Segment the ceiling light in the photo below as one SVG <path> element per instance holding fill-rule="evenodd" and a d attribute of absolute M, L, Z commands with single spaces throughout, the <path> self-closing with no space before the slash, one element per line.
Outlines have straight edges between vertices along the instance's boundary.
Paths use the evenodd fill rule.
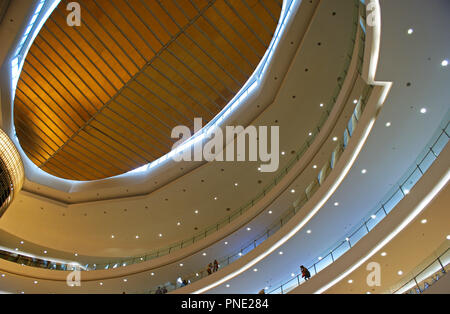
<path fill-rule="evenodd" d="M 103 282 L 100 282 L 99 285 L 102 286 L 103 286 Z"/>
<path fill-rule="evenodd" d="M 181 224 L 181 222 L 177 222 L 177 226 L 180 226 Z"/>
<path fill-rule="evenodd" d="M 179 266 L 182 267 L 185 265 L 182 263 L 180 263 Z"/>
<path fill-rule="evenodd" d="M 337 137 L 332 137 L 334 138 L 331 140 L 336 141 L 339 139 Z"/>
<path fill-rule="evenodd" d="M 307 234 L 311 234 L 311 230 L 307 230 L 306 232 Z"/>
<path fill-rule="evenodd" d="M 242 256 L 242 252 L 239 252 L 238 255 L 241 256 Z"/>
<path fill-rule="evenodd" d="M 249 227 L 246 228 L 247 231 L 251 231 L 251 228 Z"/>
<path fill-rule="evenodd" d="M 385 125 L 386 127 L 390 127 L 391 126 L 391 122 L 387 122 Z"/>
<path fill-rule="evenodd" d="M 348 281 L 349 284 L 353 283 L 353 280 L 351 279 L 349 280 Z"/>
<path fill-rule="evenodd" d="M 316 169 L 317 167 L 317 165 L 313 165 L 313 168 Z"/>
<path fill-rule="evenodd" d="M 234 182 L 234 186 L 238 186 L 238 185 L 237 181 L 235 184 Z"/>
<path fill-rule="evenodd" d="M 268 290 L 270 288 L 266 286 L 265 289 L 266 290 Z"/>
<path fill-rule="evenodd" d="M 78 256 L 78 254 L 76 253 L 73 255 Z"/>
<path fill-rule="evenodd" d="M 37 284 L 38 282 L 39 281 L 34 281 L 34 284 Z"/>
<path fill-rule="evenodd" d="M 126 277 L 125 279 L 123 279 L 124 282 L 128 282 L 127 281 Z"/>
<path fill-rule="evenodd" d="M 205 252 L 201 254 L 204 256 L 206 256 L 208 254 Z"/>
<path fill-rule="evenodd" d="M 311 136 L 312 136 L 312 132 L 309 132 L 308 135 Z"/>
<path fill-rule="evenodd" d="M 18 248 L 15 248 L 16 251 L 18 251 Z"/>
<path fill-rule="evenodd" d="M 356 99 L 352 102 L 355 104 L 359 103 L 358 102 L 358 100 Z"/>
<path fill-rule="evenodd" d="M 318 259 L 319 261 L 322 260 L 322 257 L 319 256 Z"/>
<path fill-rule="evenodd" d="M 273 212 L 270 210 L 269 209 L 268 214 L 272 214 Z"/>
<path fill-rule="evenodd" d="M 194 213 L 197 214 L 200 212 L 197 210 L 195 210 Z"/>
<path fill-rule="evenodd" d="M 196 277 L 199 277 L 199 275 L 200 274 L 196 273 Z"/>
<path fill-rule="evenodd" d="M 226 287 L 229 288 L 231 286 L 228 284 L 226 284 Z"/>
<path fill-rule="evenodd" d="M 409 189 L 405 189 L 404 192 L 405 195 L 407 195 L 411 192 L 410 191 Z"/>
<path fill-rule="evenodd" d="M 441 64 L 443 67 L 447 67 L 449 62 L 447 61 L 449 60 L 443 60 Z"/>
<path fill-rule="evenodd" d="M 403 271 L 401 270 L 400 270 L 396 273 L 401 276 L 402 274 L 403 276 Z"/>
<path fill-rule="evenodd" d="M 111 235 L 111 238 L 115 238 L 115 236 L 113 235 Z"/>
<path fill-rule="evenodd" d="M 295 193 L 295 189 L 291 189 L 290 193 L 291 191 L 291 193 Z"/>
<path fill-rule="evenodd" d="M 139 235 L 136 235 L 135 238 L 138 239 L 139 239 Z"/>
<path fill-rule="evenodd" d="M 24 241 L 20 241 L 20 244 L 24 244 Z"/>
<path fill-rule="evenodd" d="M 47 254 L 47 251 L 45 249 L 44 254 Z"/>
<path fill-rule="evenodd" d="M 223 243 L 226 245 L 229 243 L 227 242 Z"/>
<path fill-rule="evenodd" d="M 367 173 L 367 170 L 366 169 L 362 169 L 361 173 L 363 174 Z"/>
<path fill-rule="evenodd" d="M 283 252 L 281 251 L 280 250 L 279 255 L 283 255 Z"/>
<path fill-rule="evenodd" d="M 376 219 L 376 215 L 371 215 L 372 220 L 373 219 Z"/>
<path fill-rule="evenodd" d="M 259 270 L 256 268 L 254 268 L 253 271 L 256 272 Z"/>
<path fill-rule="evenodd" d="M 348 242 L 350 239 L 347 237 L 345 240 Z"/>
<path fill-rule="evenodd" d="M 151 276 L 154 276 L 155 275 L 153 271 L 151 274 Z"/>
<path fill-rule="evenodd" d="M 163 235 L 161 233 L 157 236 L 162 237 Z"/>
<path fill-rule="evenodd" d="M 382 252 L 381 255 L 382 257 L 383 255 L 383 257 L 387 255 L 387 253 L 386 252 Z"/>
<path fill-rule="evenodd" d="M 258 171 L 261 171 L 261 167 L 258 167 Z"/>
<path fill-rule="evenodd" d="M 370 294 L 372 293 L 368 291 L 367 293 L 366 291 L 366 294 Z"/>
<path fill-rule="evenodd" d="M 291 273 L 291 277 L 295 277 L 295 273 Z"/>
<path fill-rule="evenodd" d="M 285 155 L 285 152 L 283 151 L 282 150 L 281 155 Z"/>
<path fill-rule="evenodd" d="M 2 274 L 1 277 L 5 277 L 5 274 Z"/>
<path fill-rule="evenodd" d="M 217 200 L 218 198 L 219 197 L 214 197 L 214 200 Z"/>
<path fill-rule="evenodd" d="M 446 238 L 448 240 L 450 240 L 450 235 L 447 235 Z"/>
<path fill-rule="evenodd" d="M 336 202 L 335 201 L 334 206 L 339 206 L 339 204 L 340 203 Z"/>
<path fill-rule="evenodd" d="M 422 219 L 421 222 L 423 224 L 427 223 L 427 219 Z"/>
<path fill-rule="evenodd" d="M 322 103 L 321 102 L 320 107 L 323 107 L 325 105 Z"/>
<path fill-rule="evenodd" d="M 407 33 L 410 35 L 415 31 L 411 28 L 409 29 L 408 29 Z"/>
<path fill-rule="evenodd" d="M 427 109 L 425 108 L 421 108 L 420 111 L 420 113 L 425 114 L 427 111 Z"/>

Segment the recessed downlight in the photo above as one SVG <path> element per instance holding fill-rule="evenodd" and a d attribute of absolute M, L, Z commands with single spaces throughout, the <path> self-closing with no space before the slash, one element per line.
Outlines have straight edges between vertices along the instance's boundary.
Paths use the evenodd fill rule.
<path fill-rule="evenodd" d="M 247 231 L 251 231 L 251 228 L 249 227 L 246 228 Z"/>
<path fill-rule="evenodd" d="M 371 216 L 372 219 L 376 219 L 377 216 L 374 214 L 372 215 Z"/>
<path fill-rule="evenodd" d="M 425 108 L 421 108 L 420 111 L 420 113 L 425 114 L 427 111 L 427 109 Z"/>
<path fill-rule="evenodd" d="M 38 284 L 38 280 L 37 282 L 35 279 L 34 284 Z"/>
<path fill-rule="evenodd" d="M 410 29 L 409 28 L 407 32 L 409 35 L 413 34 L 414 30 L 411 28 Z"/>
<path fill-rule="evenodd" d="M 228 284 L 226 284 L 226 287 L 229 288 L 231 286 Z"/>
<path fill-rule="evenodd" d="M 279 255 L 283 255 L 283 251 L 281 251 L 280 250 Z"/>
<path fill-rule="evenodd" d="M 290 192 L 293 194 L 296 192 L 295 189 L 291 189 Z"/>
<path fill-rule="evenodd" d="M 227 240 L 226 242 L 224 242 L 225 245 L 229 245 L 228 244 Z"/>
<path fill-rule="evenodd" d="M 337 206 L 335 207 L 339 206 L 339 202 L 334 202 L 334 206 Z"/>
<path fill-rule="evenodd" d="M 234 186 L 236 186 L 237 188 L 238 184 L 237 181 L 236 183 L 235 181 Z"/>
<path fill-rule="evenodd" d="M 103 286 L 103 282 L 100 282 L 99 285 L 102 286 Z"/>
<path fill-rule="evenodd" d="M 162 237 L 163 235 L 161 233 L 157 236 Z"/>
<path fill-rule="evenodd" d="M 366 169 L 362 169 L 361 172 L 362 174 L 366 174 L 367 172 L 367 170 Z"/>
<path fill-rule="evenodd" d="M 129 281 L 125 278 L 125 279 L 122 280 L 125 282 Z"/>
<path fill-rule="evenodd" d="M 338 139 L 338 137 L 333 137 L 332 139 L 333 141 L 337 141 Z"/>
<path fill-rule="evenodd" d="M 214 200 L 218 200 L 218 197 L 216 196 L 215 195 Z"/>
<path fill-rule="evenodd" d="M 179 266 L 182 267 L 185 265 L 182 263 L 180 263 Z"/>
<path fill-rule="evenodd" d="M 295 273 L 291 273 L 291 277 L 295 277 Z"/>
<path fill-rule="evenodd" d="M 272 214 L 273 212 L 270 210 L 269 209 L 268 214 Z"/>
<path fill-rule="evenodd" d="M 283 155 L 284 157 L 285 153 L 284 150 L 283 152 L 282 150 L 281 155 Z"/>
<path fill-rule="evenodd" d="M 111 235 L 111 238 L 114 239 L 115 237 L 115 235 Z"/>
<path fill-rule="evenodd" d="M 391 126 L 391 122 L 387 122 L 385 125 L 386 127 L 390 127 Z"/>
<path fill-rule="evenodd" d="M 351 279 L 347 281 L 349 282 L 347 283 L 352 284 L 353 282 L 353 280 Z"/>
<path fill-rule="evenodd" d="M 382 252 L 381 255 L 382 256 L 384 257 L 388 254 L 386 252 Z"/>
<path fill-rule="evenodd" d="M 313 165 L 313 168 L 316 169 L 317 167 L 317 165 Z"/>
<path fill-rule="evenodd" d="M 323 259 L 321 258 L 323 257 L 319 256 L 318 259 L 320 261 Z"/>
<path fill-rule="evenodd" d="M 446 238 L 448 240 L 450 240 L 450 235 L 447 235 Z"/>
<path fill-rule="evenodd" d="M 324 107 L 324 104 L 322 103 L 321 102 L 319 106 L 321 107 Z"/>
<path fill-rule="evenodd" d="M 205 252 L 201 254 L 204 256 L 206 256 L 208 254 Z"/>
<path fill-rule="evenodd" d="M 154 276 L 156 274 L 153 272 L 149 275 Z"/>
<path fill-rule="evenodd" d="M 427 223 L 427 219 L 422 219 L 421 222 L 423 224 Z"/>
<path fill-rule="evenodd" d="M 400 276 L 403 275 L 403 271 L 401 270 L 400 270 L 396 273 Z"/>
<path fill-rule="evenodd" d="M 312 231 L 311 230 L 307 230 L 306 232 L 307 234 L 311 234 Z"/>
<path fill-rule="evenodd" d="M 197 214 L 200 212 L 197 210 L 195 210 L 194 213 Z"/>
<path fill-rule="evenodd" d="M 139 235 L 136 235 L 135 238 L 138 239 L 140 238 Z"/>
<path fill-rule="evenodd" d="M 359 103 L 358 102 L 358 99 L 354 99 L 353 102 L 355 104 Z"/>
<path fill-rule="evenodd" d="M 256 268 L 254 268 L 253 271 L 256 272 L 259 270 Z"/>
<path fill-rule="evenodd" d="M 312 136 L 312 134 L 314 133 L 310 132 L 309 131 L 308 136 Z"/>
<path fill-rule="evenodd" d="M 448 66 L 449 62 L 446 58 L 445 61 L 444 59 L 441 63 L 441 66 L 446 67 Z"/>

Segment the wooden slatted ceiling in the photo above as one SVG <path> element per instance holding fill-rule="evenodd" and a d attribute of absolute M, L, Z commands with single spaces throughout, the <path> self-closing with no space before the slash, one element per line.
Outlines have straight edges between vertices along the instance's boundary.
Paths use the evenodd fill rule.
<path fill-rule="evenodd" d="M 202 117 L 204 122 L 210 121 L 228 102 L 252 74 L 271 41 L 281 10 L 282 0 L 100 0 L 80 0 L 82 23 L 80 27 L 69 27 L 66 22 L 68 0 L 61 2 L 44 25 L 29 51 L 17 87 L 14 108 L 14 118 L 18 137 L 25 152 L 36 165 L 45 171 L 59 177 L 76 180 L 94 180 L 121 174 L 148 163 L 169 152 L 174 142 L 170 137 L 171 129 L 177 125 L 185 125 L 193 129 L 193 117 Z"/>

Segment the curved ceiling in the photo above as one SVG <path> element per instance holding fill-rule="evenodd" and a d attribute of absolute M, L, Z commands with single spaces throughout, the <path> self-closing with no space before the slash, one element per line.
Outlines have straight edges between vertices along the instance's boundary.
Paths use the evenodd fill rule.
<path fill-rule="evenodd" d="M 18 138 L 25 153 L 39 168 L 57 177 L 82 181 L 101 179 L 125 173 L 150 162 L 169 152 L 175 140 L 170 135 L 172 128 L 178 125 L 187 125 L 192 131 L 194 117 L 201 117 L 204 124 L 216 116 L 238 91 L 252 74 L 271 41 L 281 10 L 282 0 L 228 0 L 220 1 L 176 0 L 164 1 L 142 0 L 137 1 L 117 0 L 80 0 L 81 26 L 71 26 L 66 23 L 68 1 L 62 1 L 48 19 L 28 52 L 17 87 L 14 103 L 14 121 Z"/>

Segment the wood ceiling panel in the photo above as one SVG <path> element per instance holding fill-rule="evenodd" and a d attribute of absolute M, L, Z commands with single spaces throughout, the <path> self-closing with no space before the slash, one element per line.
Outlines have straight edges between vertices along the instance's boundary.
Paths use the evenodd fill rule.
<path fill-rule="evenodd" d="M 272 38 L 281 10 L 281 1 L 277 0 L 157 0 L 80 0 L 82 22 L 80 27 L 69 27 L 66 22 L 68 0 L 63 0 L 49 17 L 29 50 L 16 90 L 14 113 L 17 134 L 24 151 L 37 166 L 56 176 L 76 180 L 93 180 L 114 176 L 134 169 L 152 161 L 169 152 L 175 140 L 170 137 L 172 129 L 178 125 L 187 125 L 192 131 L 194 118 L 201 117 L 204 124 L 217 115 L 248 79 L 264 54 Z"/>

